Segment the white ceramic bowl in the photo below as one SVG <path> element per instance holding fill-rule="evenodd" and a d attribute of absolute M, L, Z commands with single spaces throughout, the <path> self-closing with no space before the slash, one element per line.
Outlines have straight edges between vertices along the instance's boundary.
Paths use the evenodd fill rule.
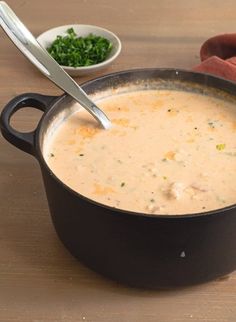
<path fill-rule="evenodd" d="M 76 34 L 83 37 L 87 36 L 91 33 L 97 36 L 101 36 L 109 40 L 113 45 L 112 49 L 108 56 L 106 60 L 100 63 L 94 65 L 82 67 L 75 67 L 61 66 L 66 72 L 72 76 L 79 76 L 88 75 L 94 73 L 103 69 L 107 67 L 117 58 L 120 53 L 121 49 L 121 42 L 117 36 L 113 33 L 103 28 L 97 26 L 89 25 L 76 24 L 70 25 L 60 26 L 46 31 L 38 36 L 37 39 L 41 46 L 48 48 L 55 39 L 56 39 L 57 35 L 65 36 L 67 35 L 66 31 L 70 28 L 73 28 Z"/>

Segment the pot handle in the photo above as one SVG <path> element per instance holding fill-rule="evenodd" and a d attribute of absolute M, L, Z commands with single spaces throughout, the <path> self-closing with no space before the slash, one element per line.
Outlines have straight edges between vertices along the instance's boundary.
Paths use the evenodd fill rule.
<path fill-rule="evenodd" d="M 47 96 L 39 94 L 33 93 L 25 93 L 14 98 L 5 106 L 1 114 L 0 119 L 0 126 L 3 137 L 12 144 L 18 148 L 30 154 L 35 156 L 35 135 L 37 128 L 33 131 L 23 133 L 16 130 L 10 125 L 10 121 L 12 116 L 19 110 L 26 107 L 30 107 L 38 109 L 44 112 L 49 108 L 54 100 L 58 98 L 57 96 Z"/>

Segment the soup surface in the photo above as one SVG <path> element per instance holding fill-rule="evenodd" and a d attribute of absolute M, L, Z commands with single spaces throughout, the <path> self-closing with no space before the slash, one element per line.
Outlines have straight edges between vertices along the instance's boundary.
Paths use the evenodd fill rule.
<path fill-rule="evenodd" d="M 44 152 L 47 163 L 56 176 L 74 190 L 85 196 L 101 203 L 117 208 L 141 213 L 160 214 L 187 214 L 206 211 L 224 207 L 236 203 L 236 108 L 235 103 L 222 99 L 191 92 L 171 90 L 143 90 L 115 96 L 97 102 L 99 106 L 104 110 L 112 122 L 113 126 L 110 130 L 104 130 L 98 127 L 97 122 L 85 111 L 81 109 L 70 116 L 55 129 Z"/>

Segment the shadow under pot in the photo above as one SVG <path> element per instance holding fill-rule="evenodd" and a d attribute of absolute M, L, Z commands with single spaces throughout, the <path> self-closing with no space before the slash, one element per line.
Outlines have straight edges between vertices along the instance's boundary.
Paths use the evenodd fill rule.
<path fill-rule="evenodd" d="M 44 152 L 44 146 L 50 138 L 55 119 L 66 118 L 73 110 L 72 99 L 66 95 L 56 97 L 27 93 L 16 97 L 7 104 L 1 113 L 1 130 L 4 138 L 20 149 L 36 157 L 40 165 L 51 215 L 58 236 L 67 249 L 82 262 L 95 271 L 119 282 L 134 286 L 154 289 L 185 286 L 208 281 L 232 272 L 236 267 L 236 212 L 235 205 L 208 212 L 183 215 L 155 215 L 126 211 L 101 204 L 85 197 L 74 191 L 61 181 L 52 171 L 45 160 Z M 92 80 L 82 85 L 83 90 L 93 97 L 103 98 L 109 93 L 122 93 L 133 88 L 138 89 L 171 89 L 197 92 L 207 95 L 208 91 L 215 94 L 219 91 L 236 98 L 236 84 L 213 76 L 188 71 L 171 69 L 142 69 L 115 73 Z M 31 106 L 44 112 L 42 117 L 35 131 L 28 133 L 22 133 L 10 127 L 10 119 L 15 112 L 26 106 Z"/>

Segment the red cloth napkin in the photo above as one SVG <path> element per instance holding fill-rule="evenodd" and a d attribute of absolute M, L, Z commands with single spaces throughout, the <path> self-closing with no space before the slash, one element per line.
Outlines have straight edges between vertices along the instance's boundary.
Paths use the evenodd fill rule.
<path fill-rule="evenodd" d="M 201 63 L 193 68 L 194 71 L 204 72 L 212 74 L 234 81 L 236 81 L 236 33 L 232 34 L 225 34 L 216 36 L 209 39 L 202 45 L 200 52 L 200 56 L 202 63 Z"/>

